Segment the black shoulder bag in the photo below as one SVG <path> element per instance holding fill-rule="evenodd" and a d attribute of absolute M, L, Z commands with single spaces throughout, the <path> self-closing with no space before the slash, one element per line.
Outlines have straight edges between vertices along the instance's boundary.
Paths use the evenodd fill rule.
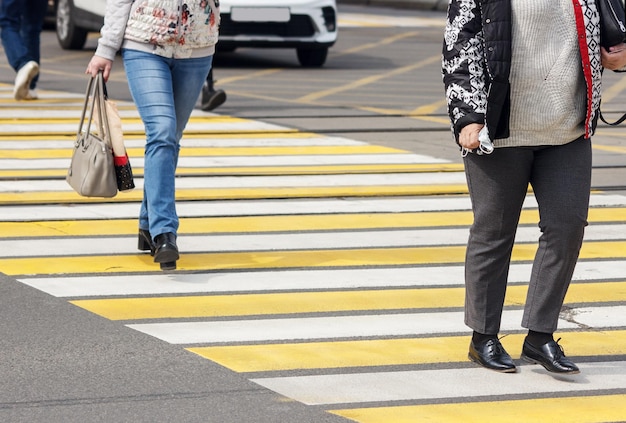
<path fill-rule="evenodd" d="M 626 39 L 626 14 L 623 0 L 596 0 L 596 4 L 600 18 L 601 45 L 606 49 L 612 46 L 623 43 Z M 626 120 L 626 114 L 613 123 L 606 121 L 600 110 L 599 115 L 600 119 L 606 124 L 613 126 L 619 125 Z"/>

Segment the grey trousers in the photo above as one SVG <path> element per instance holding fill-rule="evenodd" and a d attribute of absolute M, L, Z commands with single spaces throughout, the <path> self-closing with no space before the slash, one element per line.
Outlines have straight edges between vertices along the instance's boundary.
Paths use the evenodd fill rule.
<path fill-rule="evenodd" d="M 491 155 L 468 154 L 464 160 L 465 170 L 474 216 L 467 247 L 465 269 L 466 292 L 465 303 L 465 322 L 472 330 L 485 334 L 498 334 L 500 327 L 513 245 L 523 203 L 530 183 L 539 206 L 539 227 L 542 233 L 538 241 L 538 249 L 535 256 L 523 315 L 522 326 L 534 331 L 552 333 L 556 330 L 560 311 L 577 262 L 587 221 L 591 178 L 591 141 L 581 138 L 561 146 L 496 148 Z"/>

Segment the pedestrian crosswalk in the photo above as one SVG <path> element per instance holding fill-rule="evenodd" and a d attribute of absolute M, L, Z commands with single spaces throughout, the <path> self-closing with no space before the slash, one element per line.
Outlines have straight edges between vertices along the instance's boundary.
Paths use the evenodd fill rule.
<path fill-rule="evenodd" d="M 567 354 L 581 367 L 581 375 L 553 377 L 538 366 L 520 364 L 518 374 L 501 374 L 478 368 L 467 360 L 468 330 L 463 323 L 463 260 L 471 213 L 461 165 L 440 159 L 339 137 L 300 132 L 290 128 L 245 119 L 195 112 L 182 145 L 177 186 L 180 258 L 177 272 L 163 273 L 147 253 L 137 251 L 137 220 L 143 172 L 141 123 L 131 104 L 120 103 L 137 188 L 112 199 L 81 198 L 64 181 L 82 101 L 81 96 L 42 91 L 40 101 L 21 103 L 10 102 L 11 86 L 0 86 L 0 205 L 0 272 L 83 309 L 206 358 L 288 398 L 361 423 L 505 421 L 509 422 L 626 422 L 626 196 L 593 191 L 586 239 L 558 327 Z M 525 331 L 519 325 L 538 232 L 536 204 L 531 194 L 526 200 L 515 245 L 502 324 L 504 345 L 514 358 L 519 357 Z"/>

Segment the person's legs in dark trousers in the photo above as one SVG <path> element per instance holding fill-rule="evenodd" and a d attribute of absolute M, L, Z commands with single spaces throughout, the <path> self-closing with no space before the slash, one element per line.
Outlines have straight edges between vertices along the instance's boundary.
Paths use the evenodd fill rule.
<path fill-rule="evenodd" d="M 522 322 L 522 326 L 536 332 L 551 334 L 556 330 L 560 311 L 576 265 L 583 239 L 584 229 L 587 224 L 591 178 L 591 140 L 582 138 L 565 145 L 545 148 L 537 151 L 531 179 L 531 184 L 539 205 L 540 219 L 539 226 L 542 233 L 533 266 Z"/>
<path fill-rule="evenodd" d="M 41 34 L 47 9 L 47 0 L 26 0 L 28 12 L 23 15 L 22 32 L 21 30 L 22 36 L 30 57 L 40 65 L 40 54 Z M 29 88 L 35 90 L 39 75 L 36 75 L 32 80 Z"/>
<path fill-rule="evenodd" d="M 465 168 L 474 217 L 467 246 L 465 268 L 466 289 L 465 308 L 465 323 L 476 332 L 495 336 L 499 332 L 508 276 L 511 255 L 522 206 L 527 193 L 531 172 L 533 153 L 531 149 L 523 148 L 498 148 L 490 155 L 469 154 L 464 158 Z"/>
<path fill-rule="evenodd" d="M 40 49 L 40 36 L 47 7 L 47 0 L 1 0 L 0 5 L 0 26 L 2 43 L 9 63 L 17 73 L 15 82 L 14 93 L 15 99 L 19 100 L 36 98 L 35 89 L 39 71 Z"/>
<path fill-rule="evenodd" d="M 204 111 L 209 111 L 213 110 L 221 105 L 225 102 L 227 97 L 225 91 L 220 89 L 216 91 L 214 85 L 213 73 L 213 69 L 212 67 L 208 74 L 205 82 L 202 89 L 201 94 L 201 109 Z"/>

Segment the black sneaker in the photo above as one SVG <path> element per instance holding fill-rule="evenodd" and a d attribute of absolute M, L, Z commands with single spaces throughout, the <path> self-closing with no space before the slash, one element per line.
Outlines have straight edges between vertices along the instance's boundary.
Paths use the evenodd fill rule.
<path fill-rule="evenodd" d="M 220 90 L 209 89 L 208 83 L 205 83 L 202 88 L 201 97 L 201 110 L 205 111 L 209 111 L 213 110 L 223 104 L 226 100 L 226 94 L 224 90 L 218 89 Z"/>

